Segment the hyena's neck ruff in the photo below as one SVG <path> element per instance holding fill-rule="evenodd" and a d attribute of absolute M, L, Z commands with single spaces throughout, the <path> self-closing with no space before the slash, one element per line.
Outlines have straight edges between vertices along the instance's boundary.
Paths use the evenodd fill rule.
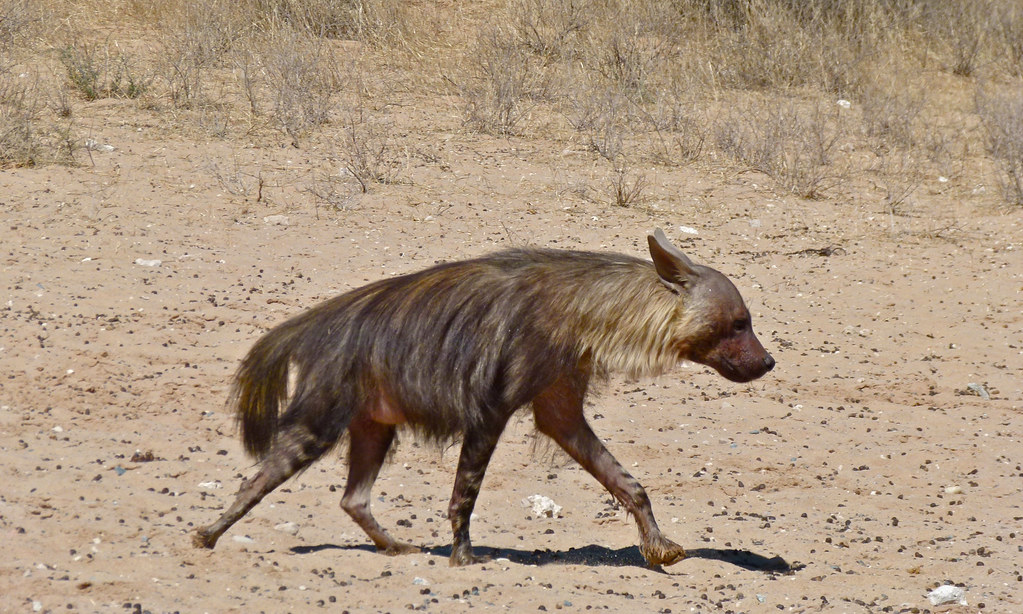
<path fill-rule="evenodd" d="M 688 328 L 694 325 L 694 319 L 687 314 L 679 299 L 658 282 L 656 273 L 647 262 L 624 264 L 612 273 L 593 280 L 571 297 L 560 316 L 565 318 L 554 332 L 576 346 L 580 356 L 588 355 L 598 373 L 618 372 L 633 378 L 656 376 L 666 373 L 677 365 L 686 354 L 685 339 L 689 338 Z"/>

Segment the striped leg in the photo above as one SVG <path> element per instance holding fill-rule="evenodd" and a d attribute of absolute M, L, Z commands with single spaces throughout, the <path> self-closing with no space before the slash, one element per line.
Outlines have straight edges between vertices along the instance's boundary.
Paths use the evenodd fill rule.
<path fill-rule="evenodd" d="M 582 374 L 573 379 L 561 379 L 533 400 L 534 417 L 539 430 L 553 439 L 575 460 L 600 482 L 636 519 L 640 533 L 640 551 L 651 566 L 675 564 L 687 556 L 682 547 L 663 536 L 654 517 L 649 498 L 642 486 L 616 460 L 592 431 L 583 414 L 583 402 L 588 378 Z"/>
<path fill-rule="evenodd" d="M 216 522 L 207 527 L 199 528 L 193 537 L 193 544 L 197 547 L 212 549 L 221 535 L 278 486 L 297 473 L 307 467 L 329 449 L 330 445 L 318 439 L 303 426 L 296 425 L 281 434 L 256 475 L 243 483 L 233 504 Z"/>
<path fill-rule="evenodd" d="M 471 515 L 490 459 L 506 423 L 506 418 L 479 431 L 465 434 L 456 473 L 452 497 L 449 506 L 449 518 L 452 524 L 453 538 L 450 566 L 458 566 L 485 562 L 487 557 L 473 555 L 469 529 Z"/>

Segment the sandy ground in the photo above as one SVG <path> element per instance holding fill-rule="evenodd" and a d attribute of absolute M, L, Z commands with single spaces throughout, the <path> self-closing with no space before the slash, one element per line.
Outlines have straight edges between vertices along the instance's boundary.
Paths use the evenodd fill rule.
<path fill-rule="evenodd" d="M 309 196 L 324 153 L 317 143 L 295 148 L 177 140 L 113 103 L 97 103 L 90 137 L 115 149 L 90 151 L 79 168 L 18 169 L 1 172 L 0 378 L 0 610 L 7 612 L 124 611 L 199 612 L 551 610 L 918 612 L 1023 612 L 1023 230 L 1020 213 L 947 193 L 933 177 L 914 194 L 904 216 L 886 215 L 875 192 L 811 202 L 773 192 L 764 176 L 701 168 L 651 168 L 647 200 L 618 209 L 599 196 L 607 176 L 577 144 L 470 136 L 422 108 L 402 183 L 349 194 L 340 210 Z M 596 432 L 648 490 L 661 526 L 692 555 L 672 568 L 648 569 L 638 553 L 636 528 L 592 478 L 564 457 L 537 449 L 528 419 L 512 423 L 489 470 L 473 523 L 474 545 L 495 558 L 485 565 L 450 569 L 447 506 L 458 448 L 438 450 L 405 438 L 375 487 L 374 512 L 396 536 L 424 547 L 423 553 L 393 558 L 378 554 L 338 506 L 346 468 L 332 456 L 274 492 L 208 552 L 191 547 L 189 531 L 215 520 L 252 469 L 224 407 L 229 378 L 240 358 L 263 331 L 316 302 L 371 280 L 516 244 L 645 253 L 645 233 L 658 225 L 693 257 L 730 275 L 748 300 L 759 336 L 779 362 L 773 373 L 749 385 L 732 385 L 700 366 L 683 366 L 656 381 L 612 380 L 587 408 Z M 965 588 L 965 605 L 931 606 L 926 594 L 943 582 Z M 525 498 L 542 494 L 563 507 L 560 518 L 534 517 Z"/>

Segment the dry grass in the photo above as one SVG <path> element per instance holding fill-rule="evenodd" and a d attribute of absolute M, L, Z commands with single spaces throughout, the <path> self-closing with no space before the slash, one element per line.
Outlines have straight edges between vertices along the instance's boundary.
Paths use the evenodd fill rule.
<path fill-rule="evenodd" d="M 751 103 L 732 111 L 716 124 L 715 138 L 718 149 L 750 168 L 770 176 L 782 187 L 804 198 L 821 198 L 827 190 L 840 184 L 845 178 L 845 170 L 835 163 L 834 156 L 839 140 L 844 136 L 845 120 L 839 106 L 834 104 L 829 110 L 817 104 L 805 109 L 793 104 L 782 106 L 760 103 Z"/>
<path fill-rule="evenodd" d="M 504 31 L 495 27 L 483 33 L 469 54 L 469 70 L 461 79 L 460 89 L 466 104 L 466 123 L 472 128 L 486 133 L 507 135 L 516 133 L 534 105 L 535 99 L 542 98 L 546 89 L 545 74 L 541 64 L 529 55 L 526 50 Z"/>
<path fill-rule="evenodd" d="M 386 121 L 370 117 L 364 108 L 358 107 L 350 113 L 345 121 L 340 157 L 342 164 L 347 171 L 358 183 L 362 193 L 367 193 L 372 184 L 392 184 L 400 182 L 405 174 L 409 164 L 409 151 L 401 151 L 392 133 L 392 128 Z"/>
<path fill-rule="evenodd" d="M 330 119 L 336 99 L 336 94 L 344 84 L 343 72 L 332 54 L 314 40 L 309 40 L 297 35 L 282 38 L 279 44 L 268 45 L 263 51 L 260 62 L 265 78 L 265 83 L 271 99 L 270 112 L 274 124 L 290 137 L 292 144 L 297 147 L 300 139 L 306 132 L 327 123 Z"/>
<path fill-rule="evenodd" d="M 33 97 L 31 84 L 20 83 L 8 74 L 0 74 L 0 166 L 24 166 L 33 165 L 38 160 L 40 144 L 34 133 L 33 121 L 36 115 L 36 110 L 30 101 Z"/>
<path fill-rule="evenodd" d="M 636 0 L 505 0 L 486 5 L 446 7 L 388 0 L 177 0 L 61 1 L 4 0 L 0 10 L 0 164 L 73 163 L 75 109 L 101 98 L 114 98 L 156 114 L 185 133 L 195 127 L 208 138 L 278 138 L 295 147 L 326 135 L 340 145 L 335 156 L 362 189 L 405 177 L 409 159 L 390 134 L 400 131 L 380 108 L 393 100 L 358 103 L 350 95 L 371 82 L 394 84 L 380 89 L 392 98 L 453 99 L 468 129 L 489 135 L 574 140 L 616 171 L 608 182 L 615 203 L 630 202 L 638 178 L 620 170 L 641 160 L 671 167 L 713 160 L 770 174 L 779 189 L 813 199 L 832 194 L 846 182 L 863 180 L 882 186 L 887 207 L 903 207 L 922 175 L 954 164 L 965 169 L 962 156 L 985 155 L 997 167 L 1005 200 L 1020 201 L 1010 96 L 978 95 L 971 121 L 982 124 L 988 148 L 980 148 L 978 133 L 954 129 L 932 130 L 941 111 L 932 93 L 955 77 L 966 84 L 997 83 L 1007 91 L 1019 91 L 1023 72 L 1023 8 L 1014 0 L 975 3 L 868 0 Z M 14 77 L 40 56 L 61 70 L 33 70 L 29 81 Z M 836 155 L 840 142 L 858 151 L 866 146 L 874 157 Z M 853 111 L 839 115 L 834 103 L 841 97 L 853 101 Z M 324 190 L 324 201 L 347 199 L 347 190 Z"/>
<path fill-rule="evenodd" d="M 977 100 L 977 107 L 986 132 L 988 149 L 998 168 L 998 180 L 1005 200 L 1016 205 L 1023 205 L 1023 87 L 1017 87 L 993 94 L 983 89 L 978 89 Z"/>
<path fill-rule="evenodd" d="M 619 207 L 629 207 L 642 203 L 644 191 L 647 185 L 647 178 L 641 173 L 632 171 L 626 164 L 619 164 L 613 168 L 607 180 L 608 184 L 608 192 L 612 205 Z"/>

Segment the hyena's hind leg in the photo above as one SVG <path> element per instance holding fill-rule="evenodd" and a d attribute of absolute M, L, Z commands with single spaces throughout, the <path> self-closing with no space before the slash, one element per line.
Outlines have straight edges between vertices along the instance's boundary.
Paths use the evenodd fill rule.
<path fill-rule="evenodd" d="M 349 471 L 345 490 L 341 502 L 341 507 L 367 534 L 380 552 L 390 555 L 418 552 L 420 548 L 393 539 L 371 514 L 370 507 L 372 487 L 384 462 L 395 435 L 395 425 L 378 423 L 364 413 L 356 417 L 349 426 Z"/>
<path fill-rule="evenodd" d="M 206 527 L 199 528 L 193 536 L 193 543 L 196 547 L 213 548 L 221 535 L 278 486 L 322 456 L 333 445 L 333 441 L 325 441 L 313 434 L 304 424 L 293 424 L 278 435 L 277 440 L 263 461 L 257 474 L 243 483 L 234 502 L 224 514 L 214 523 Z"/>
<path fill-rule="evenodd" d="M 590 428 L 582 411 L 588 377 L 584 372 L 572 377 L 563 378 L 533 399 L 534 417 L 538 430 L 552 438 L 575 460 L 601 483 L 635 518 L 639 527 L 641 541 L 640 552 L 651 566 L 675 564 L 685 558 L 686 554 L 681 546 L 663 536 L 655 520 L 649 498 L 642 486 L 620 465 Z"/>

